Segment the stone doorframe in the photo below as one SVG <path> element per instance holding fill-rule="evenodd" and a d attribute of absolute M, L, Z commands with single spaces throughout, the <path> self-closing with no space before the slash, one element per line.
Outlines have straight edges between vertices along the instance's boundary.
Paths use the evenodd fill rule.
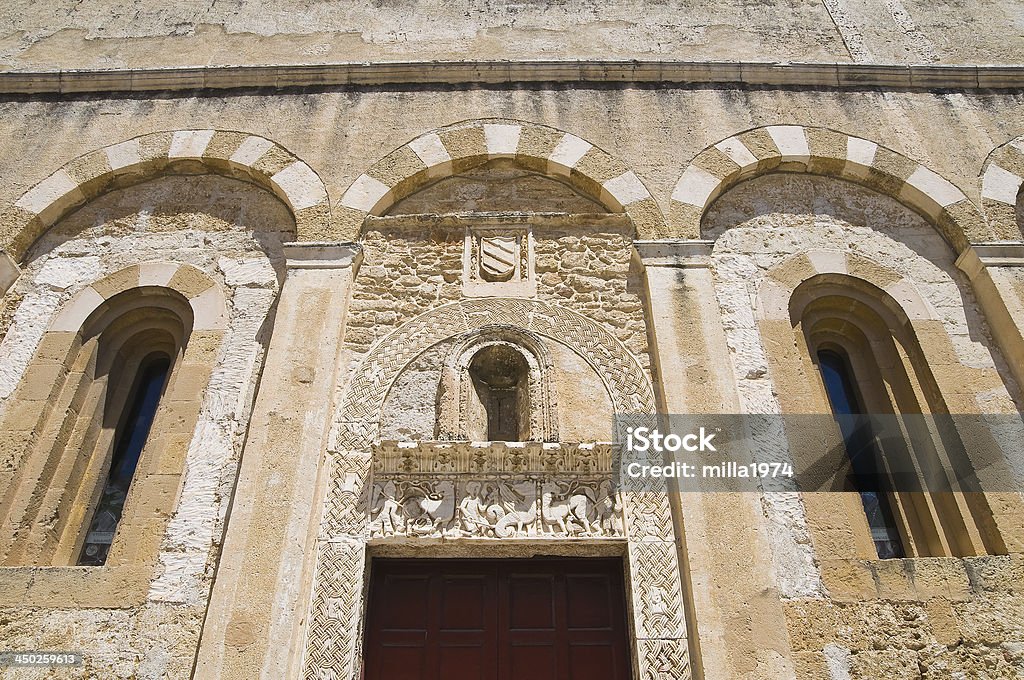
<path fill-rule="evenodd" d="M 491 554 L 593 554 L 593 550 L 625 550 L 628 560 L 627 589 L 634 671 L 638 680 L 682 680 L 690 677 L 685 608 L 675 531 L 666 488 L 654 489 L 647 480 L 642 488 L 625 483 L 613 491 L 610 483 L 614 448 L 609 444 L 471 444 L 467 442 L 380 442 L 379 415 L 388 390 L 403 368 L 425 350 L 449 338 L 486 326 L 509 324 L 571 346 L 591 365 L 607 386 L 615 412 L 653 416 L 656 411 L 652 385 L 636 360 L 610 332 L 583 316 L 559 306 L 531 299 L 468 299 L 438 307 L 405 324 L 375 344 L 352 374 L 334 421 L 325 462 L 327 487 L 317 543 L 303 665 L 307 680 L 355 680 L 360 674 L 368 554 L 395 554 L 429 550 L 436 555 L 482 550 Z M 566 525 L 550 520 L 559 515 Z"/>

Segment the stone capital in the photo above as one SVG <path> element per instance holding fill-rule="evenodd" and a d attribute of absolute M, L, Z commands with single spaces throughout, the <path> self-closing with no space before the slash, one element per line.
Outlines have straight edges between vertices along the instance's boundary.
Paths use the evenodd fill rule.
<path fill-rule="evenodd" d="M 18 278 L 20 274 L 20 270 L 17 264 L 6 251 L 0 251 L 0 295 L 5 294 Z"/>
<path fill-rule="evenodd" d="M 710 266 L 712 249 L 715 241 L 705 240 L 689 240 L 668 239 L 664 240 L 654 240 L 634 241 L 634 252 L 642 266 L 647 267 L 706 268 Z"/>
<path fill-rule="evenodd" d="M 1017 267 L 1024 266 L 1024 242 L 994 242 L 988 243 L 974 244 L 963 251 L 956 261 L 957 267 L 966 273 L 971 280 L 987 267 Z"/>
<path fill-rule="evenodd" d="M 290 242 L 283 245 L 288 269 L 340 269 L 352 267 L 354 274 L 362 260 L 362 248 L 360 244 L 351 242 Z"/>

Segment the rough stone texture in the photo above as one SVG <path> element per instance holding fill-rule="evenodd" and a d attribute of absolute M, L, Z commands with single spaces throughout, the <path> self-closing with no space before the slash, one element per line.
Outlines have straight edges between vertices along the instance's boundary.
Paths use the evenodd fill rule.
<path fill-rule="evenodd" d="M 417 1 L 399 11 L 386 2 L 286 2 L 267 7 L 239 0 L 208 4 L 192 0 L 170 7 L 148 0 L 116 11 L 66 1 L 44 7 L 23 0 L 7 5 L 0 17 L 0 55 L 8 68 L 125 67 L 180 65 L 181 54 L 188 54 L 187 65 L 325 62 L 343 60 L 460 58 L 469 55 L 494 58 L 579 57 L 778 60 L 1013 63 L 1019 61 L 1022 39 L 1014 4 L 1008 0 L 978 4 L 889 0 L 832 0 L 822 4 L 780 0 L 761 3 L 703 3 L 681 0 L 643 5 L 566 1 L 506 4 L 467 0 L 440 5 Z M 963 30 L 973 30 L 970 41 L 955 39 Z"/>
<path fill-rule="evenodd" d="M 415 223 L 403 227 L 396 217 L 386 221 L 375 221 L 363 237 L 364 260 L 354 288 L 346 334 L 346 344 L 355 362 L 377 340 L 420 313 L 444 303 L 460 299 L 464 230 L 450 227 L 418 228 Z M 633 353 L 644 366 L 648 366 L 646 329 L 639 313 L 642 306 L 635 277 L 631 270 L 628 230 L 589 230 L 585 224 L 573 229 L 542 228 L 534 230 L 538 298 L 577 311 L 602 324 Z"/>
<path fill-rule="evenodd" d="M 790 634 L 796 653 L 824 659 L 832 671 L 831 677 L 846 677 L 857 680 L 885 677 L 934 679 L 941 678 L 1017 678 L 1024 672 L 1024 658 L 1021 654 L 1021 606 L 1019 583 L 1007 579 L 996 584 L 969 583 L 961 596 L 954 598 L 889 597 L 881 599 L 864 592 L 861 601 L 843 602 L 801 599 L 791 601 L 786 605 Z M 1019 558 L 965 558 L 964 564 L 968 570 L 984 569 L 988 563 L 1019 562 Z"/>
<path fill-rule="evenodd" d="M 105 275 L 142 262 L 163 261 L 193 264 L 224 286 L 229 302 L 229 323 L 224 342 L 210 358 L 216 364 L 201 403 L 199 421 L 185 455 L 184 483 L 165 535 L 153 539 L 160 548 L 147 602 L 140 607 L 113 609 L 3 609 L 0 613 L 0 636 L 10 648 L 88 650 L 85 667 L 61 672 L 60 677 L 180 678 L 190 674 L 218 553 L 266 338 L 265 325 L 278 288 L 276 268 L 282 267 L 280 243 L 292 239 L 292 224 L 287 209 L 268 193 L 236 180 L 205 176 L 196 178 L 168 178 L 103 196 L 64 220 L 36 244 L 17 284 L 19 301 L 0 349 L 0 410 L 17 383 L 55 311 L 77 291 Z M 5 677 L 40 677 L 36 670 L 6 671 Z"/>
<path fill-rule="evenodd" d="M 7 234 L 54 198 L 65 208 L 100 188 L 95 177 L 109 166 L 204 146 L 210 165 L 181 160 L 175 173 L 232 172 L 228 160 L 251 134 L 281 146 L 252 162 L 256 173 L 322 177 L 334 213 L 305 237 L 360 240 L 364 255 L 349 294 L 349 268 L 312 257 L 287 274 L 293 293 L 276 328 L 274 306 L 285 270 L 280 244 L 295 237 L 288 207 L 253 185 L 211 176 L 164 178 L 126 189 L 127 173 L 42 236 L 18 264 L 24 273 L 0 304 L 0 410 L 7 409 L 50 319 L 73 294 L 106 275 L 153 258 L 193 265 L 223 286 L 229 305 L 224 345 L 197 334 L 214 368 L 193 431 L 180 444 L 185 482 L 164 535 L 152 537 L 155 567 L 143 605 L 123 608 L 14 608 L 0 612 L 0 638 L 8 648 L 80 648 L 91 652 L 87 667 L 59 677 L 177 678 L 190 676 L 204 619 L 202 663 L 221 677 L 358 677 L 365 518 L 359 505 L 374 439 L 432 439 L 441 363 L 452 345 L 444 339 L 395 365 L 389 394 L 366 392 L 383 414 L 382 432 L 349 432 L 365 449 L 344 452 L 334 445 L 349 413 L 323 415 L 344 402 L 352 371 L 388 334 L 433 309 L 486 315 L 480 297 L 461 305 L 465 229 L 480 222 L 532 226 L 537 300 L 503 300 L 505 311 L 556 304 L 588 319 L 579 335 L 609 333 L 626 347 L 633 395 L 692 414 L 731 408 L 770 414 L 785 402 L 769 336 L 757 321 L 759 294 L 771 285 L 793 284 L 814 265 L 808 251 L 822 251 L 884 285 L 911 283 L 935 318 L 925 345 L 943 349 L 934 370 L 954 368 L 971 376 L 948 395 L 963 407 L 1013 414 L 1023 402 L 987 327 L 1024 327 L 1024 267 L 1001 267 L 993 291 L 972 288 L 933 224 L 897 201 L 834 179 L 779 174 L 735 185 L 703 217 L 703 237 L 716 240 L 712 257 L 689 257 L 684 268 L 639 265 L 624 215 L 533 217 L 534 212 L 603 212 L 614 194 L 639 197 L 631 214 L 657 224 L 699 223 L 701 208 L 672 205 L 672 192 L 695 156 L 707 171 L 732 170 L 741 143 L 770 170 L 803 171 L 798 159 L 779 167 L 776 133 L 793 145 L 792 126 L 817 127 L 807 140 L 814 172 L 835 176 L 851 134 L 895 177 L 867 176 L 865 182 L 900 189 L 911 172 L 945 196 L 959 194 L 927 172 L 931 170 L 968 196 L 949 211 L 973 234 L 997 217 L 1020 227 L 1024 204 L 982 202 L 982 171 L 992 151 L 1020 137 L 1024 100 L 1019 92 L 644 85 L 594 85 L 337 87 L 112 95 L 7 97 L 0 104 L 0 233 Z M 1017 3 L 902 0 L 602 3 L 590 2 L 245 2 L 112 3 L 14 0 L 0 8 L 0 70 L 460 59 L 686 59 L 926 64 L 1021 63 L 1024 42 Z M 637 631 L 661 626 L 664 639 L 636 644 L 637 678 L 681 680 L 692 665 L 705 680 L 794 678 L 1010 678 L 1024 675 L 1020 556 L 883 561 L 835 556 L 825 546 L 811 499 L 774 487 L 762 496 L 738 494 L 635 501 L 625 527 L 655 547 L 630 549 Z M 560 338 L 549 338 L 562 441 L 606 439 L 610 404 L 600 370 Z M 393 191 L 422 188 L 373 219 L 341 200 L 364 172 L 389 182 L 420 173 Z M 280 357 L 258 395 L 266 408 L 245 447 L 249 476 L 237 472 L 269 336 Z M 661 625 L 645 611 L 654 597 L 638 585 L 653 564 L 678 608 Z M 506 158 L 479 165 L 490 147 L 505 150 L 511 138 L 464 121 L 523 121 L 516 165 Z M 418 147 L 440 164 L 423 173 L 423 157 L 402 145 L 453 124 L 442 134 L 459 176 L 445 178 L 437 147 Z M 555 146 L 578 165 L 568 176 L 542 177 Z M 251 524 L 220 542 L 232 492 L 235 520 Z M 227 592 L 207 611 L 211 580 L 218 565 Z M 0 483 L 19 464 L 0 440 Z M 1006 453 L 1024 471 L 1019 439 L 1007 438 Z M 495 210 L 507 215 L 437 217 L 439 213 Z M 340 357 L 315 348 L 344 336 Z M 378 200 L 379 182 L 364 185 L 363 203 Z M 328 622 L 307 637 L 306 621 Z M 560 545 L 562 555 L 596 550 Z M 98 151 L 141 135 L 144 141 Z M 316 390 L 315 405 L 296 397 Z"/>
<path fill-rule="evenodd" d="M 771 363 L 753 314 L 765 272 L 795 254 L 818 250 L 862 256 L 914 283 L 940 320 L 962 365 L 996 371 L 1004 382 L 977 395 L 977 404 L 985 413 L 1014 412 L 1019 392 L 994 345 L 965 276 L 953 265 L 954 253 L 929 224 L 897 202 L 844 182 L 779 174 L 744 183 L 726 194 L 709 210 L 703 225 L 705 236 L 717 239 L 713 257 L 716 288 L 743 410 L 754 413 L 776 413 L 781 409 Z M 1019 658 L 1003 653 L 1019 644 L 1020 594 L 1012 578 L 996 578 L 983 585 L 974 579 L 968 587 L 966 574 L 939 582 L 942 594 L 957 593 L 952 601 L 933 597 L 932 566 L 907 559 L 905 569 L 920 580 L 917 593 L 875 585 L 881 577 L 855 568 L 840 580 L 819 581 L 819 564 L 831 556 L 815 551 L 803 505 L 795 494 L 767 493 L 763 501 L 770 528 L 781 593 L 788 599 L 787 619 L 794 652 L 812 651 L 824 657 L 832 678 L 947 677 L 1013 677 L 1022 670 Z M 965 561 L 967 569 L 991 569 L 985 558 Z M 954 640 L 946 636 L 948 626 L 957 628 Z"/>
<path fill-rule="evenodd" d="M 599 203 L 579 193 L 567 185 L 534 172 L 528 172 L 510 160 L 500 159 L 442 180 L 398 202 L 387 211 L 389 215 L 478 211 L 564 212 L 571 213 L 603 213 L 607 210 Z"/>
<path fill-rule="evenodd" d="M 649 189 L 664 214 L 669 212 L 671 193 L 689 160 L 707 147 L 753 126 L 783 123 L 833 128 L 897 150 L 950 180 L 974 200 L 980 199 L 979 173 L 990 150 L 1021 133 L 1022 101 L 1010 93 L 930 93 L 861 91 L 845 94 L 810 91 L 661 88 L 652 89 L 625 87 L 602 90 L 570 89 L 478 89 L 405 93 L 370 91 L 348 92 L 281 92 L 270 98 L 252 94 L 166 99 L 128 98 L 118 99 L 0 102 L 0 171 L 0 201 L 9 204 L 71 159 L 96 149 L 156 130 L 193 129 L 237 129 L 270 138 L 309 164 L 325 181 L 337 221 L 341 197 L 358 176 L 389 153 L 427 131 L 468 119 L 499 117 L 538 122 L 573 133 L 622 160 Z M 955 131 L 947 135 L 933 135 L 935 129 Z M 17 161 L 26 157 L 34 160 L 25 167 Z M 281 121 L 304 121 L 301 125 L 282 125 Z"/>

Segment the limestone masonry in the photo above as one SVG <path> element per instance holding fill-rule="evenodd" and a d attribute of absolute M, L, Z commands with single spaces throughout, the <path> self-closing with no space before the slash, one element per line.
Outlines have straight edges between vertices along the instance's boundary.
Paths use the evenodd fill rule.
<path fill-rule="evenodd" d="M 1019 3 L 894 0 L 393 2 L 8 0 L 0 18 L 0 652 L 81 652 L 81 666 L 0 666 L 0 678 L 374 680 L 371 593 L 378 561 L 613 557 L 622 563 L 628 665 L 635 680 L 1024 679 L 1024 10 Z M 830 417 L 813 437 L 771 427 L 750 435 L 755 444 L 815 473 L 814 489 L 767 481 L 756 491 L 680 492 L 673 481 L 620 478 L 617 414 L 656 424 L 658 414 L 835 414 L 985 414 L 983 431 L 907 427 L 904 440 L 871 444 L 881 469 L 862 468 L 855 434 Z M 971 488 L 913 490 L 889 485 L 897 458 L 922 469 L 968 470 L 979 482 Z"/>

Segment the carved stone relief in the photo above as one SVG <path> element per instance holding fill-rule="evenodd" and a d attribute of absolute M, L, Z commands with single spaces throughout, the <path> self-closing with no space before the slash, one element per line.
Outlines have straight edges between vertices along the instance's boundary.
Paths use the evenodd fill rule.
<path fill-rule="evenodd" d="M 353 373 L 341 402 L 331 434 L 328 454 L 329 483 L 321 529 L 305 656 L 306 679 L 347 680 L 359 678 L 366 545 L 396 545 L 423 540 L 495 542 L 503 546 L 522 546 L 525 556 L 544 540 L 624 543 L 627 552 L 634 641 L 639 677 L 648 680 L 682 680 L 690 677 L 683 600 L 672 520 L 666 489 L 612 486 L 613 447 L 609 444 L 501 443 L 379 441 L 380 413 L 384 398 L 401 370 L 427 348 L 459 335 L 485 337 L 487 328 L 514 327 L 526 334 L 555 339 L 571 347 L 591 365 L 607 387 L 616 413 L 655 414 L 654 391 L 639 364 L 606 329 L 570 310 L 539 301 L 497 298 L 461 300 L 421 315 L 380 341 Z M 534 354 L 539 368 L 544 357 Z"/>
<path fill-rule="evenodd" d="M 463 294 L 469 297 L 483 297 L 504 296 L 531 297 L 536 294 L 536 284 L 534 268 L 532 227 L 528 225 L 503 225 L 499 226 L 468 226 L 466 233 L 463 260 Z"/>
<path fill-rule="evenodd" d="M 621 500 L 613 488 L 610 471 L 612 456 L 611 445 L 538 445 L 515 447 L 483 447 L 463 442 L 404 445 L 388 442 L 375 449 L 373 479 L 369 502 L 368 538 L 410 537 L 496 539 L 523 538 L 621 538 L 625 536 Z"/>

